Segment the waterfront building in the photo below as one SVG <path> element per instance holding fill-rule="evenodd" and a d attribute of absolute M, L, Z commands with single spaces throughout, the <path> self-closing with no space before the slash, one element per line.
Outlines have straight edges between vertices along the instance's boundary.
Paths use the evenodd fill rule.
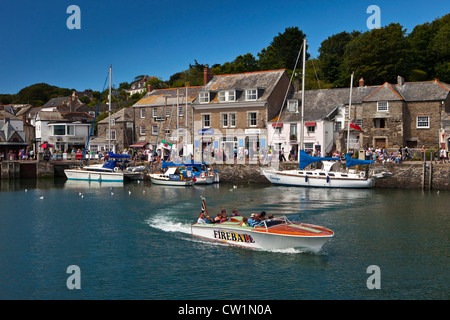
<path fill-rule="evenodd" d="M 401 147 L 418 148 L 424 145 L 426 149 L 442 147 L 448 151 L 450 144 L 450 85 L 437 80 L 421 82 L 405 82 L 402 77 L 398 77 L 398 82 L 394 84 L 386 83 L 374 86 L 365 86 L 364 79 L 360 79 L 357 87 L 353 88 L 350 109 L 350 88 L 336 88 L 312 90 L 305 90 L 305 112 L 304 142 L 303 149 L 313 151 L 319 150 L 323 156 L 335 150 L 342 152 L 346 151 L 348 142 L 349 149 L 356 151 L 368 146 L 397 150 Z M 301 117 L 300 113 L 301 99 L 301 90 L 288 96 L 287 100 L 280 118 L 275 117 L 268 128 L 270 136 L 274 135 L 274 144 L 284 148 L 285 152 L 293 148 L 297 151 L 300 147 L 296 147 L 299 140 Z M 356 125 L 357 130 L 352 125 L 348 131 L 349 121 Z"/>
<path fill-rule="evenodd" d="M 70 151 L 73 149 L 84 149 L 94 118 L 87 113 L 81 112 L 62 112 L 56 110 L 52 111 L 38 111 L 36 118 L 36 142 L 38 147 L 43 143 L 47 142 L 53 145 L 55 150 L 64 152 L 66 150 Z"/>
<path fill-rule="evenodd" d="M 136 147 L 146 147 L 155 151 L 160 148 L 167 155 L 172 151 L 182 156 L 184 147 L 186 149 L 184 155 L 192 154 L 192 128 L 193 118 L 192 103 L 197 96 L 202 87 L 185 87 L 165 89 L 154 89 L 149 85 L 148 93 L 141 99 L 133 105 L 134 112 L 135 132 L 136 132 L 133 145 Z M 162 139 L 168 143 L 162 144 Z"/>
<path fill-rule="evenodd" d="M 121 152 L 125 149 L 128 149 L 134 140 L 134 111 L 132 107 L 123 108 L 112 114 L 109 120 L 109 116 L 98 122 L 97 137 L 92 138 L 89 145 L 89 149 L 93 152 L 104 151 Z"/>
<path fill-rule="evenodd" d="M 208 161 L 213 156 L 220 159 L 232 160 L 235 152 L 239 160 L 244 157 L 250 161 L 256 161 L 255 155 L 264 153 L 268 147 L 267 123 L 278 113 L 288 91 L 292 91 L 289 80 L 285 69 L 212 76 L 207 65 L 204 72 L 205 78 L 205 85 L 200 89 L 196 98 L 193 103 L 194 117 L 193 137 L 194 141 L 194 156 L 196 161 Z"/>

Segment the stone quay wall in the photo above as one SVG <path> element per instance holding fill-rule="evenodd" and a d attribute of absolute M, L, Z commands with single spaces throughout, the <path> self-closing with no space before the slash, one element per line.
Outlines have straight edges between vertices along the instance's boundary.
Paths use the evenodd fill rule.
<path fill-rule="evenodd" d="M 424 189 L 450 190 L 450 163 L 441 164 L 437 164 L 426 162 L 425 165 L 419 161 L 408 161 L 401 164 L 388 163 L 390 164 L 375 164 L 371 165 L 371 169 L 387 170 L 392 173 L 392 177 L 381 179 L 377 179 L 375 187 L 380 188 Z M 239 164 L 235 165 L 229 164 L 222 164 L 220 165 L 213 165 L 213 168 L 217 170 L 220 175 L 220 181 L 224 183 L 270 183 L 260 172 L 261 166 L 255 165 L 247 165 Z M 280 168 L 284 170 L 298 168 L 298 163 L 286 162 L 280 165 Z"/>
<path fill-rule="evenodd" d="M 371 165 L 371 169 L 376 169 L 387 170 L 393 173 L 391 177 L 377 180 L 375 187 L 380 188 L 425 189 L 424 190 L 434 189 L 437 190 L 450 190 L 450 163 L 445 163 L 441 164 L 437 163 L 426 162 L 425 164 L 420 161 L 407 161 L 400 164 L 391 163 L 385 164 L 375 164 Z M 65 177 L 63 170 L 75 165 L 79 165 L 79 161 L 52 161 L 48 162 L 30 161 L 4 161 L 0 163 L 0 179 L 43 178 Z M 260 169 L 264 167 L 256 164 L 215 164 L 211 167 L 219 172 L 221 183 L 234 183 L 239 184 L 246 183 L 271 184 L 261 173 Z M 298 168 L 298 163 L 288 161 L 280 164 L 280 169 L 284 170 Z M 158 166 L 154 166 L 154 170 L 158 170 Z"/>

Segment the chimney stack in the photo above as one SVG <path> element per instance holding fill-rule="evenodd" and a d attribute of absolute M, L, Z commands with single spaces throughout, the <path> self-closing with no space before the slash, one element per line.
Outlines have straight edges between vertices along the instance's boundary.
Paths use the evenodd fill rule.
<path fill-rule="evenodd" d="M 361 77 L 359 80 L 359 87 L 364 87 L 364 79 Z"/>
<path fill-rule="evenodd" d="M 294 92 L 298 92 L 299 90 L 299 80 L 297 76 L 299 75 L 296 73 L 295 72 L 294 87 Z"/>
<path fill-rule="evenodd" d="M 403 86 L 404 82 L 404 78 L 400 76 L 398 76 L 397 79 L 397 83 L 399 86 Z"/>
<path fill-rule="evenodd" d="M 211 70 L 208 65 L 205 65 L 204 70 L 204 85 L 205 85 L 210 81 L 212 77 L 212 73 Z"/>
<path fill-rule="evenodd" d="M 149 84 L 148 87 L 148 93 L 152 92 L 154 90 L 154 86 Z"/>

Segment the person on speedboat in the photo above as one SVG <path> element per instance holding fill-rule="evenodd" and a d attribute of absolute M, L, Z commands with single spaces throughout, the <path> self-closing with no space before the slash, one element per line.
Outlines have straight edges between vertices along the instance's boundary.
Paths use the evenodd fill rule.
<path fill-rule="evenodd" d="M 227 217 L 226 211 L 227 210 L 223 209 L 221 211 L 221 218 L 220 222 L 223 222 L 229 220 L 228 215 Z"/>
<path fill-rule="evenodd" d="M 197 223 L 203 224 L 210 223 L 214 223 L 214 220 L 208 215 L 207 215 L 202 211 L 199 216 Z"/>
<path fill-rule="evenodd" d="M 252 227 L 256 226 L 261 220 L 260 219 L 258 214 L 257 213 L 253 213 L 252 212 L 251 217 L 248 221 L 248 225 Z"/>
<path fill-rule="evenodd" d="M 237 209 L 233 209 L 231 216 L 233 217 L 234 216 L 240 216 L 238 213 Z"/>

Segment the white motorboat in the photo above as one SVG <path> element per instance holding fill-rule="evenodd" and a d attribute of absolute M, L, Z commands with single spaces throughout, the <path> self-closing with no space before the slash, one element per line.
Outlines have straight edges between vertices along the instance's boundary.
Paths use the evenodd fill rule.
<path fill-rule="evenodd" d="M 194 179 L 186 176 L 180 172 L 178 167 L 168 167 L 164 173 L 153 173 L 149 174 L 150 177 L 153 184 L 165 185 L 178 186 L 190 186 L 194 185 Z"/>
<path fill-rule="evenodd" d="M 118 155 L 111 153 L 108 153 L 109 159 L 105 164 L 96 164 L 85 166 L 79 168 L 65 169 L 64 172 L 68 180 L 103 181 L 104 182 L 116 182 L 136 180 L 142 180 L 144 176 L 144 172 L 135 172 L 127 170 L 125 165 L 126 161 L 129 157 L 128 155 Z"/>
<path fill-rule="evenodd" d="M 220 179 L 217 170 L 213 171 L 207 163 L 203 162 L 194 162 L 188 161 L 183 163 L 163 162 L 161 168 L 165 169 L 169 167 L 178 167 L 180 172 L 188 177 L 192 177 L 194 181 L 194 184 L 199 185 L 218 183 Z"/>

